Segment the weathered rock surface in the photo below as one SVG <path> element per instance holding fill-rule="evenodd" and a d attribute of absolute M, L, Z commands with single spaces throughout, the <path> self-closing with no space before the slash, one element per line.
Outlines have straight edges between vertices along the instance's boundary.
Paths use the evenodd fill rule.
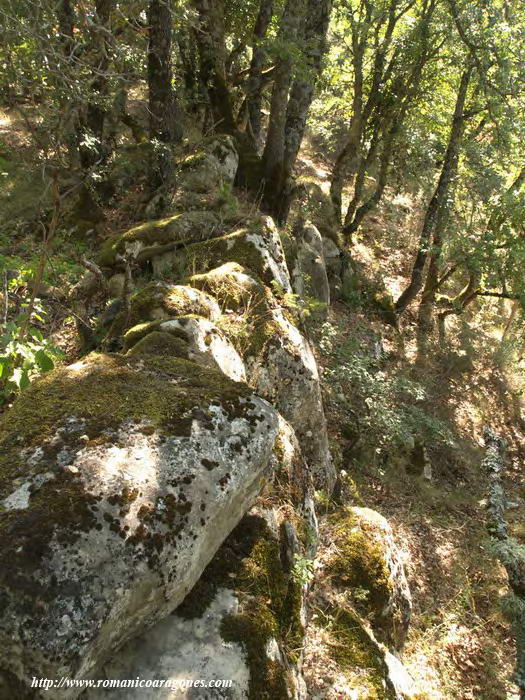
<path fill-rule="evenodd" d="M 187 361 L 149 356 L 126 357 L 97 355 L 55 372 L 36 382 L 3 417 L 0 426 L 0 549 L 1 567 L 0 668 L 27 683 L 33 676 L 82 678 L 94 673 L 114 654 L 115 649 L 170 613 L 191 589 L 222 542 L 249 507 L 270 472 L 278 425 L 277 411 L 243 385 L 232 382 L 221 374 Z M 75 697 L 78 691 L 54 691 L 56 698 Z"/>
<path fill-rule="evenodd" d="M 236 175 L 239 162 L 239 157 L 232 139 L 229 135 L 217 135 L 203 141 L 199 150 L 192 153 L 178 164 L 179 182 L 179 192 L 206 192 L 219 190 L 225 184 L 232 185 Z"/>
<path fill-rule="evenodd" d="M 335 482 L 335 470 L 331 459 L 317 366 L 311 347 L 306 339 L 278 308 L 271 310 L 270 318 L 265 323 L 266 341 L 258 354 L 246 360 L 248 380 L 257 393 L 263 396 L 273 403 L 294 429 L 313 474 L 317 487 L 331 492 Z"/>
<path fill-rule="evenodd" d="M 210 238 L 221 233 L 219 220 L 215 213 L 205 210 L 185 212 L 161 219 L 146 221 L 107 241 L 103 247 L 98 259 L 100 265 L 109 267 L 117 263 L 119 255 L 125 255 L 140 262 L 148 260 L 168 249 L 179 247 L 188 242 Z"/>
<path fill-rule="evenodd" d="M 116 313 L 112 319 L 107 335 L 107 339 L 116 339 L 122 336 L 135 325 L 171 318 L 175 316 L 198 315 L 213 321 L 219 319 L 221 315 L 220 309 L 215 299 L 201 290 L 189 286 L 175 285 L 160 281 L 153 280 L 131 295 L 128 309 L 124 308 L 124 304 L 121 299 L 117 300 L 113 304 L 120 302 Z"/>
<path fill-rule="evenodd" d="M 344 598 L 339 599 L 324 587 L 325 595 L 316 596 L 315 603 L 318 611 L 317 620 L 310 626 L 305 643 L 304 673 L 307 686 L 307 697 L 313 700 L 337 700 L 341 698 L 380 698 L 384 700 L 415 700 L 421 696 L 412 678 L 400 660 L 396 657 L 377 639 L 369 625 Z"/>
<path fill-rule="evenodd" d="M 234 321 L 237 332 L 244 324 L 247 341 L 240 351 L 245 362 L 248 382 L 256 392 L 274 404 L 279 411 L 295 430 L 305 457 L 309 463 L 318 487 L 331 491 L 335 482 L 335 470 L 330 454 L 317 365 L 310 344 L 279 305 L 273 294 L 251 275 L 250 271 L 237 265 L 226 264 L 218 268 L 190 278 L 189 282 L 217 296 L 220 304 L 225 305 L 237 312 Z"/>
<path fill-rule="evenodd" d="M 299 648 L 306 622 L 304 585 L 296 576 L 297 557 L 312 558 L 316 540 L 316 521 L 311 506 L 311 479 L 293 431 L 283 419 L 279 417 L 279 426 L 272 459 L 277 488 L 267 485 L 273 500 L 282 499 L 282 508 L 271 510 L 255 507 L 243 519 L 223 544 L 188 597 L 176 611 L 139 637 L 125 645 L 103 668 L 107 677 L 119 679 L 136 678 L 164 678 L 173 682 L 174 689 L 119 690 L 119 695 L 125 700 L 144 698 L 182 699 L 223 698 L 242 700 L 249 698 L 302 698 L 300 667 L 301 654 Z M 186 688 L 175 689 L 177 679 L 228 679 L 234 682 L 229 690 Z M 106 697 L 103 691 L 90 691 L 85 700 L 101 700 Z"/>
<path fill-rule="evenodd" d="M 326 318 L 330 301 L 330 289 L 324 257 L 323 240 L 319 231 L 313 224 L 307 222 L 297 230 L 296 254 L 291 272 L 293 290 L 298 296 L 311 305 L 312 301 L 316 306 L 311 310 L 317 317 Z"/>
<path fill-rule="evenodd" d="M 230 678 L 235 682 L 229 691 L 162 689 L 118 691 L 123 698 L 251 698 L 305 698 L 301 670 L 307 595 L 317 544 L 317 523 L 313 501 L 314 484 L 330 493 L 335 480 L 315 359 L 290 300 L 291 291 L 327 304 L 330 298 L 326 268 L 326 247 L 315 225 L 303 227 L 292 283 L 279 232 L 272 219 L 243 209 L 231 191 L 239 160 L 230 137 L 212 137 L 187 153 L 188 144 L 179 148 L 176 191 L 152 197 L 145 214 L 146 218 L 174 195 L 164 218 L 147 221 L 106 241 L 98 261 L 110 283 L 100 295 L 96 276 L 89 282 L 101 303 L 85 316 L 99 318 L 97 336 L 104 348 L 122 349 L 125 355 L 95 355 L 38 380 L 0 421 L 0 669 L 0 695 L 17 696 L 32 677 L 119 678 L 142 676 L 175 680 L 181 678 Z M 79 690 L 54 692 L 57 700 L 77 697 Z M 103 690 L 87 694 L 87 700 L 98 700 L 109 693 Z"/>
<path fill-rule="evenodd" d="M 392 529 L 387 520 L 377 512 L 367 508 L 349 507 L 336 517 L 330 530 L 331 542 L 327 558 L 327 569 L 336 585 L 349 590 L 366 591 L 366 597 L 361 601 L 357 595 L 355 604 L 369 620 L 378 639 L 395 651 L 402 650 L 408 630 L 412 607 L 411 597 L 402 559 L 394 540 Z"/>
<path fill-rule="evenodd" d="M 195 243 L 175 252 L 169 251 L 155 256 L 152 261 L 154 273 L 158 276 L 170 274 L 180 278 L 193 274 L 203 273 L 216 266 L 226 263 L 236 262 L 248 268 L 266 284 L 276 285 L 285 292 L 291 292 L 290 279 L 278 230 L 271 217 L 261 216 L 250 221 L 247 227 L 238 229 L 226 235 Z"/>
<path fill-rule="evenodd" d="M 224 640 L 221 634 L 221 626 L 224 619 L 239 612 L 239 603 L 233 590 L 224 588 L 218 590 L 201 617 L 185 618 L 175 613 L 163 619 L 147 632 L 126 644 L 104 667 L 104 673 L 109 678 L 123 681 L 136 678 L 166 681 L 165 687 L 143 687 L 114 690 L 122 700 L 191 700 L 216 699 L 243 700 L 248 697 L 250 674 L 241 644 Z M 230 688 L 208 688 L 185 686 L 186 680 L 233 681 Z M 109 691 L 97 689 L 86 692 L 82 700 L 107 700 Z"/>
<path fill-rule="evenodd" d="M 244 362 L 233 346 L 224 336 L 215 325 L 206 319 L 192 316 L 181 316 L 181 317 L 135 326 L 124 336 L 125 349 L 131 348 L 140 340 L 146 340 L 148 335 L 153 331 L 165 334 L 169 334 L 183 341 L 186 348 L 185 353 L 179 352 L 174 353 L 204 366 L 219 369 L 228 377 L 235 381 L 246 381 Z M 169 350 L 166 354 L 172 354 Z"/>

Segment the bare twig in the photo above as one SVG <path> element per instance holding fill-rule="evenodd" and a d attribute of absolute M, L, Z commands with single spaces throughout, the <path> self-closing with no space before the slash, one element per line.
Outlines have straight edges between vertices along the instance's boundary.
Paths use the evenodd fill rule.
<path fill-rule="evenodd" d="M 8 276 L 7 269 L 4 269 L 3 274 L 3 295 L 4 299 L 3 320 L 3 324 L 4 328 L 7 324 L 8 314 L 8 305 L 9 301 L 8 292 Z"/>

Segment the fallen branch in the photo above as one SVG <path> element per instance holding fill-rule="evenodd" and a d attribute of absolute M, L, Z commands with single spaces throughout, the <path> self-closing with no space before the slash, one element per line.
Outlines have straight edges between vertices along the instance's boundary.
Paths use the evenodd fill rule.
<path fill-rule="evenodd" d="M 93 262 L 89 260 L 83 255 L 80 261 L 83 266 L 89 271 L 93 273 L 98 280 L 102 291 L 107 295 L 108 293 L 108 283 L 106 279 L 99 266 L 98 266 Z"/>

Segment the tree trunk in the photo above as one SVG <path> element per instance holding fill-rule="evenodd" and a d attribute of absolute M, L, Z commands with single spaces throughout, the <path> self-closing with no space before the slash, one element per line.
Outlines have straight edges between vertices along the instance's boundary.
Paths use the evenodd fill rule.
<path fill-rule="evenodd" d="M 306 70 L 300 78 L 296 78 L 293 82 L 287 109 L 285 132 L 285 142 L 284 165 L 285 177 L 290 175 L 296 160 L 304 134 L 308 114 L 314 95 L 315 87 L 322 68 L 322 62 L 326 49 L 326 38 L 332 7 L 332 0 L 308 0 L 305 33 L 304 39 L 306 44 Z"/>
<path fill-rule="evenodd" d="M 279 59 L 274 70 L 274 80 L 271 99 L 270 115 L 267 136 L 262 158 L 263 176 L 265 181 L 264 204 L 272 214 L 278 205 L 276 201 L 283 187 L 282 172 L 285 144 L 286 111 L 289 91 L 292 79 L 293 63 L 290 51 L 285 56 Z M 284 43 L 293 46 L 300 31 L 300 27 L 303 16 L 303 0 L 287 0 L 279 28 L 279 39 Z"/>
<path fill-rule="evenodd" d="M 86 147 L 81 148 L 82 165 L 87 168 L 104 161 L 110 153 L 104 138 L 104 127 L 107 114 L 107 107 L 105 103 L 108 91 L 108 70 L 111 59 L 111 50 L 112 40 L 110 26 L 111 14 L 115 5 L 115 0 L 96 0 L 95 7 L 95 19 L 93 24 L 90 50 L 94 76 L 90 85 L 91 94 L 86 109 L 86 114 L 83 126 L 89 136 L 95 140 Z"/>
<path fill-rule="evenodd" d="M 263 43 L 273 15 L 273 0 L 260 0 L 259 9 L 253 32 L 253 50 L 247 85 L 247 96 L 248 130 L 258 151 L 261 146 L 262 110 L 262 91 L 263 87 L 262 72 L 267 56 Z"/>
<path fill-rule="evenodd" d="M 177 142 L 182 138 L 182 126 L 180 120 L 180 114 L 172 87 L 172 66 L 171 61 L 172 27 L 171 0 L 151 0 L 148 7 L 147 19 L 149 28 L 148 59 L 149 121 L 150 139 L 157 144 L 152 166 L 151 185 L 156 188 L 168 181 L 171 176 L 171 155 L 167 147 L 169 144 Z"/>
<path fill-rule="evenodd" d="M 353 26 L 352 33 L 354 81 L 353 85 L 352 114 L 347 141 L 336 159 L 332 173 L 330 192 L 331 199 L 338 221 L 341 222 L 342 212 L 342 195 L 345 182 L 349 176 L 356 172 L 360 153 L 363 130 L 363 65 L 367 34 L 361 40 L 357 35 L 357 29 Z"/>
<path fill-rule="evenodd" d="M 62 47 L 62 57 L 58 62 L 57 71 L 63 81 L 68 79 L 72 72 L 71 67 L 74 61 L 74 32 L 75 14 L 71 0 L 61 0 L 57 7 L 57 16 L 60 42 Z M 64 140 L 68 153 L 69 164 L 72 169 L 77 169 L 80 165 L 78 126 L 78 105 L 74 104 L 72 100 L 64 96 L 63 86 L 57 79 L 57 88 L 61 96 L 60 100 L 63 124 Z M 59 65 L 63 62 L 63 66 Z"/>
<path fill-rule="evenodd" d="M 472 70 L 470 65 L 463 73 L 460 81 L 449 139 L 438 183 L 433 196 L 427 208 L 420 236 L 417 255 L 413 265 L 410 282 L 396 302 L 396 310 L 398 314 L 402 313 L 417 295 L 423 286 L 423 276 L 425 264 L 427 260 L 432 239 L 437 249 L 433 254 L 434 261 L 431 268 L 428 283 L 427 303 L 433 304 L 433 297 L 431 292 L 434 288 L 441 249 L 441 239 L 447 218 L 447 202 L 451 186 L 456 174 L 465 120 L 464 108 Z"/>
<path fill-rule="evenodd" d="M 182 66 L 184 92 L 187 108 L 194 113 L 198 113 L 198 93 L 197 70 L 197 63 L 195 41 L 191 31 L 181 29 L 177 36 L 177 43 Z"/>
<path fill-rule="evenodd" d="M 288 215 L 293 187 L 293 170 L 304 134 L 306 122 L 326 47 L 326 37 L 332 6 L 331 0 L 308 0 L 306 7 L 306 18 L 301 38 L 304 46 L 305 65 L 302 74 L 291 83 L 293 66 L 291 58 L 282 59 L 276 67 L 276 77 L 274 83 L 269 128 L 263 158 L 263 170 L 266 181 L 265 186 L 265 205 L 281 224 L 285 222 Z M 292 41 L 297 38 L 304 10 L 303 3 L 299 0 L 288 0 L 282 23 L 282 38 L 286 41 Z"/>
<path fill-rule="evenodd" d="M 199 50 L 200 66 L 200 79 L 209 100 L 213 119 L 213 128 L 220 132 L 233 134 L 236 130 L 236 126 L 226 76 L 225 62 L 226 52 L 224 39 L 223 6 L 222 0 L 192 0 L 199 17 L 199 25 L 195 34 Z"/>
<path fill-rule="evenodd" d="M 397 11 L 398 0 L 390 0 L 388 11 L 378 15 L 379 19 L 374 29 L 375 41 L 375 53 L 371 78 L 371 87 L 365 104 L 363 103 L 364 65 L 365 54 L 369 41 L 369 36 L 373 21 L 373 3 L 368 3 L 363 22 L 355 22 L 351 17 L 352 31 L 352 57 L 354 76 L 352 115 L 347 142 L 336 160 L 332 174 L 330 194 L 338 219 L 342 219 L 342 194 L 345 181 L 355 175 L 354 194 L 350 208 L 345 218 L 346 222 L 350 221 L 358 204 L 366 172 L 364 162 L 370 163 L 371 148 L 368 151 L 367 156 L 363 157 L 363 146 L 370 119 L 381 97 L 381 86 L 384 81 L 386 56 L 391 43 L 395 27 L 402 14 Z M 385 37 L 379 42 L 380 31 L 386 21 Z"/>
<path fill-rule="evenodd" d="M 407 67 L 408 79 L 405 70 L 399 69 L 397 77 L 392 79 L 393 70 L 399 65 L 399 54 L 395 51 L 390 61 L 386 64 L 386 55 L 391 43 L 395 27 L 401 16 L 397 9 L 396 0 L 392 0 L 389 10 L 389 19 L 383 43 L 376 53 L 370 94 L 363 109 L 362 141 L 373 122 L 372 138 L 366 156 L 360 155 L 357 159 L 354 194 L 346 212 L 343 229 L 344 235 L 349 239 L 361 224 L 365 216 L 375 209 L 381 200 L 388 181 L 388 175 L 394 149 L 410 106 L 418 93 L 424 69 L 430 55 L 430 36 L 429 31 L 435 7 L 435 0 L 425 4 L 418 24 L 414 31 L 414 36 L 419 44 L 413 64 Z M 382 135 L 383 145 L 379 166 L 379 174 L 376 187 L 372 195 L 361 205 L 365 177 L 375 159 Z M 391 94 L 395 97 L 394 103 L 385 107 L 382 103 L 382 92 L 381 85 L 392 81 Z"/>

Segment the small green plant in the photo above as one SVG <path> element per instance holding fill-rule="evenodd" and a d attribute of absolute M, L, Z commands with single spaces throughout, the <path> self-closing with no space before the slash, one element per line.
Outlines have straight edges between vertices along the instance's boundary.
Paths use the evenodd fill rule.
<path fill-rule="evenodd" d="M 63 353 L 48 339 L 44 338 L 42 332 L 37 328 L 29 326 L 25 334 L 21 332 L 24 325 L 24 314 L 20 314 L 14 319 L 7 322 L 0 337 L 0 404 L 7 402 L 26 388 L 34 378 L 54 368 L 56 360 L 62 357 Z M 42 321 L 45 313 L 40 306 L 36 304 L 31 320 Z"/>
<path fill-rule="evenodd" d="M 306 586 L 314 579 L 314 562 L 313 560 L 295 553 L 295 562 L 292 571 L 292 577 L 297 584 L 301 586 Z"/>

